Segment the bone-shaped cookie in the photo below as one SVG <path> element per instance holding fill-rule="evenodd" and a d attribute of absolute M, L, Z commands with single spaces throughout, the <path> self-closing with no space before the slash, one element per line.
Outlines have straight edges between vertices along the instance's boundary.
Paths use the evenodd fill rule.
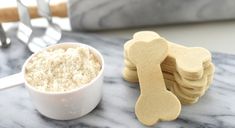
<path fill-rule="evenodd" d="M 213 72 L 214 74 L 214 64 L 213 66 L 212 62 L 208 68 L 204 69 L 204 73 L 202 79 L 201 79 L 194 81 L 188 80 L 180 77 L 178 73 L 175 72 L 174 74 L 166 72 L 163 71 L 163 76 L 165 80 L 169 80 L 172 81 L 177 82 L 178 86 L 179 84 L 178 90 L 183 90 L 181 91 L 190 97 L 199 97 L 203 95 L 205 90 L 207 90 L 208 87 L 211 82 L 210 82 L 212 78 L 211 79 Z M 132 70 L 126 67 L 125 66 L 123 76 L 125 80 L 132 82 L 138 82 L 137 70 Z M 168 85 L 167 83 L 166 85 Z M 173 85 L 172 83 L 171 85 Z"/>
<path fill-rule="evenodd" d="M 213 78 L 213 75 L 209 75 L 207 79 L 207 85 L 203 88 L 199 90 L 195 90 L 193 89 L 187 88 L 180 86 L 179 87 L 179 88 L 183 94 L 187 95 L 188 96 L 200 97 L 204 95 L 205 92 L 208 88 L 211 82 L 212 77 L 211 79 L 212 76 Z"/>
<path fill-rule="evenodd" d="M 160 36 L 156 33 L 151 31 L 144 31 L 149 33 L 143 36 L 139 36 L 135 37 L 135 35 L 133 35 L 133 39 L 128 41 L 124 44 L 124 58 L 129 59 L 128 54 L 129 46 L 130 48 L 131 44 L 135 43 L 137 41 L 143 41 L 148 42 L 153 40 L 153 38 L 151 37 L 160 38 Z M 135 69 L 136 69 L 135 65 L 131 62 L 127 60 L 127 62 L 126 60 L 127 65 L 131 66 L 128 68 Z"/>
<path fill-rule="evenodd" d="M 160 65 L 161 62 L 166 58 L 168 46 L 165 40 L 161 38 L 157 38 L 148 42 L 137 41 L 131 44 L 128 53 L 129 59 L 136 65 L 137 69 L 137 73 L 139 78 L 140 86 L 141 93 L 136 103 L 135 110 L 136 115 L 139 121 L 146 125 L 152 125 L 161 120 L 172 120 L 176 119 L 179 115 L 181 109 L 181 105 L 179 101 L 175 95 L 169 91 L 167 91 L 164 81 Z"/>
<path fill-rule="evenodd" d="M 179 99 L 182 104 L 192 104 L 198 101 L 199 97 L 200 97 L 204 94 L 211 82 L 213 75 L 208 75 L 207 77 L 207 81 L 206 85 L 202 86 L 202 88 L 196 88 L 190 87 L 188 84 L 188 87 L 184 87 L 185 85 L 183 86 L 179 84 L 175 81 L 175 76 L 172 74 L 165 72 L 163 72 L 163 75 L 166 87 L 174 93 Z M 132 70 L 125 67 L 124 70 L 123 76 L 125 80 L 132 82 L 136 82 L 140 81 L 138 79 L 137 72 L 136 70 Z M 206 69 L 205 73 L 206 71 L 207 72 L 211 69 Z M 213 65 L 210 66 L 212 66 L 211 68 L 213 69 Z M 213 74 L 213 70 L 212 71 L 211 73 Z M 205 75 L 207 74 L 203 74 Z M 200 85 L 200 82 L 199 83 Z"/>
<path fill-rule="evenodd" d="M 174 66 L 161 63 L 161 67 L 162 71 L 168 72 L 171 73 L 177 70 L 176 69 Z M 136 69 L 135 65 L 131 62 L 130 62 L 128 58 L 124 58 L 124 62 L 125 66 L 126 67 L 132 70 L 136 70 Z"/>
<path fill-rule="evenodd" d="M 182 87 L 191 88 L 198 90 L 199 88 L 199 90 L 207 86 L 208 84 L 207 79 L 210 77 L 207 77 L 214 73 L 214 67 L 212 63 L 210 63 L 210 66 L 204 69 L 204 73 L 201 79 L 195 80 L 190 80 L 186 79 L 183 77 L 181 77 L 179 73 L 175 71 L 170 71 L 172 72 L 165 71 L 165 68 L 170 68 L 169 66 L 165 66 L 161 65 L 161 68 L 163 72 L 163 75 L 165 79 L 176 80 Z M 124 69 L 125 73 L 123 73 L 124 79 L 126 76 L 128 77 L 134 79 L 131 81 L 127 79 L 125 79 L 131 82 L 138 82 L 137 74 L 136 69 L 132 69 L 125 67 Z M 171 74 L 169 75 L 164 75 L 166 74 Z M 126 74 L 131 74 L 131 76 L 129 75 Z"/>
<path fill-rule="evenodd" d="M 196 80 L 190 80 L 183 78 L 176 72 L 173 73 L 176 81 L 181 85 L 185 87 L 198 88 L 203 88 L 207 86 L 208 82 L 207 83 L 208 76 L 214 73 L 214 66 L 211 62 L 210 66 L 203 71 L 204 73 L 201 78 L 202 79 Z"/>
<path fill-rule="evenodd" d="M 202 79 L 194 81 L 191 81 L 186 79 L 182 79 L 178 74 L 179 73 L 174 73 L 174 74 L 163 72 L 164 80 L 172 81 L 172 82 L 176 83 L 177 87 L 177 90 L 180 90 L 180 92 L 188 96 L 189 97 L 199 97 L 203 95 L 205 90 L 207 90 L 208 87 L 210 83 L 212 75 L 214 72 L 214 65 L 211 63 L 209 67 L 204 70 L 204 73 Z M 170 86 L 173 86 L 175 84 L 170 84 Z M 167 83 L 169 83 L 168 81 Z"/>
<path fill-rule="evenodd" d="M 187 78 L 185 79 L 195 80 L 200 79 L 202 76 L 204 68 L 208 66 L 211 61 L 211 55 L 209 51 L 203 48 L 195 47 L 187 47 L 183 46 L 167 41 L 168 43 L 168 53 L 167 57 L 163 63 L 170 64 L 175 63 L 176 69 L 180 74 L 181 76 Z M 151 31 L 142 31 L 134 34 L 133 39 L 127 42 L 124 47 L 124 50 L 127 51 L 129 50 L 129 44 L 133 43 L 133 41 L 146 41 L 156 39 L 161 37 L 156 33 Z M 126 56 L 126 58 L 128 58 L 128 54 L 124 56 Z"/>
<path fill-rule="evenodd" d="M 122 72 L 123 76 L 123 78 L 127 81 L 134 83 L 138 82 L 139 80 L 138 81 L 137 71 L 136 70 L 132 70 L 128 68 L 125 67 L 123 70 L 123 74 Z"/>
<path fill-rule="evenodd" d="M 209 51 L 203 48 L 197 47 L 191 47 L 193 48 L 181 46 L 173 43 L 168 42 L 168 48 L 169 46 L 168 54 L 168 58 L 174 58 L 174 59 L 176 63 L 176 68 L 177 70 L 184 78 L 192 80 L 196 80 L 201 78 L 203 74 L 204 67 L 206 67 L 210 64 L 211 60 L 211 55 Z"/>

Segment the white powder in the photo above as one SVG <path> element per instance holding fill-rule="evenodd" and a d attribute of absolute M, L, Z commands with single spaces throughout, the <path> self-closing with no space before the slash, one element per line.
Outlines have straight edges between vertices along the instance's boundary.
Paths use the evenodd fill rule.
<path fill-rule="evenodd" d="M 61 92 L 68 91 L 90 82 L 92 79 L 96 77 L 99 72 L 101 68 L 101 65 L 95 56 L 91 53 L 89 49 L 85 47 L 75 47 L 77 48 L 59 49 L 51 49 L 40 53 L 33 57 L 30 61 L 26 66 L 26 72 L 25 77 L 28 83 L 38 89 L 43 91 L 54 92 Z"/>

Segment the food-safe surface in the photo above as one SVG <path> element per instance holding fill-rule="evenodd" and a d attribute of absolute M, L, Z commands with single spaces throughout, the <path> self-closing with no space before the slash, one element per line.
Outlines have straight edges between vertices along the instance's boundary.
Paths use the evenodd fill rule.
<path fill-rule="evenodd" d="M 0 92 L 0 127 L 41 127 L 45 128 L 54 127 L 62 128 L 67 127 L 127 127 L 144 127 L 137 120 L 134 113 L 134 109 L 135 103 L 139 95 L 139 87 L 123 80 L 122 77 L 121 71 L 123 64 L 123 45 L 126 40 L 100 37 L 91 35 L 87 35 L 68 32 L 64 32 L 63 41 L 71 41 L 84 42 L 96 48 L 104 55 L 105 63 L 103 94 L 103 98 L 97 108 L 87 115 L 79 119 L 68 121 L 60 121 L 52 120 L 40 115 L 36 110 L 33 105 L 27 91 L 23 86 L 1 91 Z M 182 107 L 182 112 L 177 120 L 169 122 L 159 122 L 156 127 L 188 127 L 192 128 L 201 127 L 211 127 L 215 128 L 222 127 L 235 127 L 234 118 L 235 120 L 235 92 L 234 94 L 235 86 L 235 56 L 226 54 L 213 53 L 213 61 L 216 67 L 216 70 L 213 84 L 204 96 L 196 104 Z M 0 50 L 0 77 L 12 74 L 20 71 L 22 65 L 30 53 L 25 46 L 13 37 L 14 31 L 10 35 L 13 41 L 12 45 L 8 49 Z"/>

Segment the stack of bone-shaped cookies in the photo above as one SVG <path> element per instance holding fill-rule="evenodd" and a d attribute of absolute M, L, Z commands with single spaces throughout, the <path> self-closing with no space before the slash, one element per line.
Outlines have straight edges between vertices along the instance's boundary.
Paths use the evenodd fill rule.
<path fill-rule="evenodd" d="M 125 66 L 123 72 L 123 78 L 128 81 L 133 82 L 140 82 L 141 95 L 138 100 L 135 107 L 136 111 L 135 111 L 138 118 L 141 122 L 147 125 L 151 125 L 155 123 L 159 120 L 171 120 L 176 119 L 178 115 L 181 108 L 178 106 L 177 101 L 179 101 L 183 104 L 192 104 L 198 101 L 198 100 L 205 92 L 207 90 L 213 79 L 214 70 L 214 66 L 211 60 L 211 55 L 209 51 L 203 48 L 197 47 L 187 47 L 170 42 L 165 39 L 154 32 L 148 31 L 142 31 L 134 34 L 133 38 L 125 43 L 124 48 L 124 60 Z M 151 102 L 141 106 L 150 106 L 148 112 L 145 112 L 147 108 L 141 108 L 139 104 L 143 102 L 143 99 L 147 101 L 152 99 L 150 98 L 143 98 L 144 96 L 151 95 L 156 95 L 153 93 L 158 93 L 162 90 L 166 91 L 168 90 L 172 93 L 177 97 L 175 100 L 170 100 L 163 97 L 154 98 L 159 101 L 161 99 L 169 104 L 176 111 L 164 117 L 167 118 L 155 117 L 149 116 L 147 113 L 154 113 L 154 110 L 151 110 L 151 105 L 156 108 L 159 104 L 163 104 L 162 102 L 158 103 L 155 101 L 148 101 Z M 168 113 L 167 105 L 161 107 L 157 107 L 164 110 L 162 111 Z M 151 84 L 156 84 L 157 87 L 159 84 L 165 87 L 157 88 Z M 163 52 L 165 48 L 165 58 Z M 158 68 L 158 64 L 160 68 L 160 72 Z M 170 101 L 174 101 L 171 105 Z M 154 114 L 159 115 L 159 112 Z M 157 104 L 155 107 L 154 104 Z"/>

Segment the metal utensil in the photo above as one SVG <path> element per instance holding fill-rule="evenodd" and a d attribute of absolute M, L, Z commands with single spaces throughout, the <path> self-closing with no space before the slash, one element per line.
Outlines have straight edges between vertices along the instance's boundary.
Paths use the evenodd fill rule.
<path fill-rule="evenodd" d="M 4 30 L 1 23 L 0 24 L 0 47 L 5 48 L 9 46 L 11 42 L 9 38 L 7 38 Z"/>
<path fill-rule="evenodd" d="M 28 9 L 21 1 L 22 0 L 17 0 L 17 4 L 20 20 L 18 27 L 17 37 L 23 42 L 28 45 L 28 47 L 32 52 L 36 52 L 50 45 L 58 43 L 58 42 L 61 38 L 62 34 L 61 29 L 57 24 L 53 23 L 51 16 L 51 13 L 49 5 L 49 1 L 45 0 L 37 0 L 38 8 L 38 13 L 44 18 L 45 18 L 48 23 L 48 25 L 43 35 L 41 36 L 35 36 L 35 33 L 31 24 L 30 17 Z"/>

